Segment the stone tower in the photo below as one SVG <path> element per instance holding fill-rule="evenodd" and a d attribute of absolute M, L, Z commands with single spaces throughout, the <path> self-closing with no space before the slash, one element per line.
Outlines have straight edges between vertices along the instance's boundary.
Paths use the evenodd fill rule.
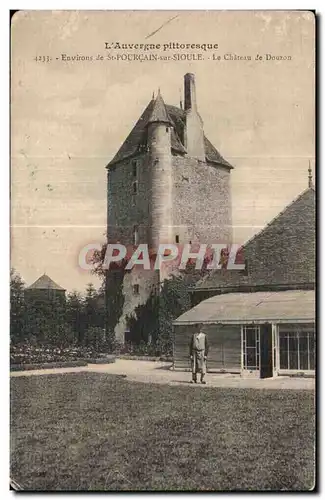
<path fill-rule="evenodd" d="M 109 242 L 118 242 L 131 249 L 142 243 L 146 243 L 152 248 L 157 248 L 160 243 L 172 243 L 182 245 L 186 243 L 230 243 L 232 238 L 231 219 L 230 172 L 233 167 L 225 160 L 206 137 L 204 131 L 203 121 L 198 111 L 195 76 L 189 73 L 184 76 L 184 108 L 165 104 L 160 92 L 149 103 L 115 156 L 107 166 L 108 187 L 107 233 Z M 138 269 L 125 275 L 123 284 L 124 302 L 123 312 L 115 331 L 118 341 L 123 342 L 127 328 L 126 317 L 131 314 L 138 305 L 146 302 L 153 289 L 157 290 L 160 279 L 158 272 Z"/>
<path fill-rule="evenodd" d="M 171 135 L 172 123 L 168 116 L 164 102 L 159 91 L 157 98 L 154 103 L 152 111 L 147 123 L 148 164 L 149 164 L 148 175 L 149 187 L 150 193 L 148 203 L 149 213 L 148 244 L 153 248 L 158 248 L 159 243 L 170 243 L 172 239 L 172 191 L 173 185 L 171 143 Z"/>

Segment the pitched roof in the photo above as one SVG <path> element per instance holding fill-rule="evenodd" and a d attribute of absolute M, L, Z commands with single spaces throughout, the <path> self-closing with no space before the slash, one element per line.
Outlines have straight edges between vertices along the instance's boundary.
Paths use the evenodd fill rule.
<path fill-rule="evenodd" d="M 311 290 L 289 290 L 291 291 L 271 292 L 233 293 L 218 295 L 212 297 L 201 302 L 193 308 L 184 313 L 173 322 L 174 325 L 184 325 L 193 323 L 220 324 L 248 324 L 253 322 L 258 324 L 268 321 L 276 321 L 280 323 L 288 323 L 293 322 L 298 323 L 311 322 L 315 322 L 315 291 Z"/>
<path fill-rule="evenodd" d="M 46 290 L 50 289 L 57 290 L 66 290 L 60 286 L 53 281 L 50 277 L 45 274 L 44 273 L 41 277 L 36 280 L 33 284 L 28 287 L 28 289 L 42 289 Z"/>
<path fill-rule="evenodd" d="M 207 290 L 232 288 L 242 286 L 300 284 L 314 283 L 315 235 L 315 189 L 311 187 L 305 190 L 288 205 L 261 230 L 245 243 L 237 254 L 248 259 L 248 273 L 236 270 L 216 270 L 212 271 L 196 284 L 195 289 Z"/>
<path fill-rule="evenodd" d="M 283 210 L 278 213 L 271 221 L 266 224 L 266 226 L 259 231 L 254 235 L 244 244 L 242 248 L 244 249 L 246 247 L 260 236 L 260 234 L 266 231 L 268 227 L 276 223 L 278 219 L 290 209 L 296 206 L 300 200 L 309 196 L 312 196 L 312 199 L 315 200 L 314 196 L 315 194 L 315 189 L 313 186 L 307 188 L 295 198 L 287 205 L 285 206 Z"/>
<path fill-rule="evenodd" d="M 171 123 L 172 127 L 171 138 L 171 149 L 181 154 L 185 154 L 186 150 L 184 146 L 184 133 L 186 121 L 186 111 L 171 105 L 165 104 L 159 92 L 156 100 L 152 99 L 146 108 L 128 136 L 116 154 L 107 166 L 107 168 L 121 161 L 134 155 L 147 147 L 147 123 L 158 122 Z M 208 139 L 204 136 L 206 160 L 208 162 L 220 165 L 230 169 L 233 168 L 220 154 Z"/>

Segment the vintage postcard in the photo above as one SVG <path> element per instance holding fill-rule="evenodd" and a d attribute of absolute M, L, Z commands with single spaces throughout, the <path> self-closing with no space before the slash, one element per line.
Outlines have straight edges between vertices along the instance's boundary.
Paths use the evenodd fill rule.
<path fill-rule="evenodd" d="M 11 22 L 11 277 L 10 360 L 11 392 L 10 487 L 17 491 L 308 491 L 316 488 L 315 417 L 316 330 L 315 322 L 315 13 L 309 11 L 31 11 L 14 12 Z"/>

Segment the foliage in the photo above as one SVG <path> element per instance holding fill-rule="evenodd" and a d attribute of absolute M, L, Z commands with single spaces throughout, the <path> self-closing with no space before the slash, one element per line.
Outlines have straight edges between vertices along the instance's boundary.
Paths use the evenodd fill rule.
<path fill-rule="evenodd" d="M 69 294 L 65 300 L 62 296 L 43 294 L 41 290 L 34 293 L 27 293 L 24 283 L 18 273 L 12 269 L 10 285 L 11 299 L 11 312 L 10 335 L 11 345 L 24 344 L 38 347 L 49 346 L 61 348 L 66 347 L 88 345 L 95 341 L 96 347 L 100 345 L 107 350 L 111 348 L 103 337 L 106 318 L 105 298 L 103 288 L 96 290 L 92 284 L 88 284 L 84 295 L 74 291 Z"/>
<path fill-rule="evenodd" d="M 85 332 L 85 337 L 84 341 L 86 346 L 91 346 L 95 349 L 97 350 L 105 345 L 105 329 L 97 326 L 89 326 Z"/>
<path fill-rule="evenodd" d="M 173 328 L 172 323 L 177 317 L 190 308 L 190 298 L 188 290 L 187 280 L 182 276 L 176 276 L 174 275 L 162 282 L 159 293 L 152 293 L 149 297 L 145 304 L 138 306 L 135 311 L 135 316 L 128 316 L 128 325 L 130 332 L 130 338 L 134 344 L 149 343 L 154 347 L 154 356 L 169 355 L 172 353 L 173 338 Z"/>
<path fill-rule="evenodd" d="M 11 292 L 11 343 L 16 344 L 24 341 L 35 346 L 50 345 L 59 347 L 80 346 L 93 346 L 105 352 L 116 352 L 120 349 L 116 343 L 114 331 L 122 313 L 124 304 L 123 283 L 125 272 L 122 265 L 105 272 L 100 261 L 105 253 L 105 245 L 102 252 L 96 256 L 98 265 L 94 267 L 96 273 L 104 279 L 102 285 L 97 291 L 92 284 L 88 284 L 84 295 L 75 291 L 69 293 L 65 301 L 54 296 L 49 300 L 34 301 L 26 299 L 24 283 L 17 272 L 12 269 L 10 286 Z M 135 314 L 127 318 L 130 333 L 128 341 L 133 346 L 128 348 L 140 354 L 144 352 L 154 356 L 170 355 L 172 351 L 173 320 L 191 307 L 189 288 L 205 275 L 207 269 L 195 270 L 195 263 L 189 263 L 186 269 L 178 275 L 174 275 L 160 283 L 159 293 L 153 291 L 146 303 L 136 307 Z"/>
<path fill-rule="evenodd" d="M 93 271 L 102 281 L 101 291 L 106 298 L 106 320 L 105 324 L 106 334 L 106 341 L 110 347 L 111 350 L 114 350 L 115 340 L 115 335 L 114 330 L 120 319 L 123 309 L 124 301 L 123 286 L 123 282 L 125 274 L 125 269 L 126 261 L 125 259 L 115 264 L 111 264 L 109 270 L 105 269 L 104 262 L 107 247 L 107 243 L 104 243 L 100 251 L 95 251 L 92 259 Z"/>
<path fill-rule="evenodd" d="M 13 269 L 11 269 L 10 274 L 10 337 L 12 341 L 16 342 L 20 341 L 24 337 L 25 331 L 25 319 L 26 315 L 24 297 L 24 293 L 25 285 L 19 274 Z"/>
<path fill-rule="evenodd" d="M 26 316 L 25 321 L 27 338 L 32 337 L 37 343 L 49 343 L 53 345 L 66 345 L 74 341 L 74 337 L 72 329 L 66 322 L 66 310 L 64 301 L 63 301 L 58 298 L 54 297 L 50 299 L 39 300 L 35 302 L 29 298 L 25 298 L 25 306 Z"/>
<path fill-rule="evenodd" d="M 66 300 L 66 322 L 70 325 L 71 329 L 75 332 L 75 336 L 77 343 L 82 344 L 84 336 L 83 313 L 83 298 L 80 292 L 74 291 L 69 293 Z"/>
<path fill-rule="evenodd" d="M 114 269 L 106 272 L 105 286 L 106 300 L 106 340 L 113 350 L 115 339 L 114 329 L 118 322 L 123 310 L 124 300 L 123 287 L 124 273 L 123 269 Z"/>
<path fill-rule="evenodd" d="M 94 346 L 78 346 L 78 345 L 66 347 L 58 347 L 51 344 L 44 344 L 34 345 L 31 343 L 25 342 L 27 343 L 20 343 L 15 345 L 11 345 L 10 352 L 10 364 L 33 364 L 57 362 L 74 361 L 90 358 L 97 358 L 102 356 L 102 352 Z"/>

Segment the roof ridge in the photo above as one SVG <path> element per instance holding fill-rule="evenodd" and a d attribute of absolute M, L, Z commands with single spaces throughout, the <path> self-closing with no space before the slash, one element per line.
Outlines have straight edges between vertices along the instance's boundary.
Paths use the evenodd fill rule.
<path fill-rule="evenodd" d="M 310 190 L 314 191 L 316 190 L 312 187 L 307 187 L 305 190 L 298 195 L 288 204 L 275 216 L 259 231 L 254 235 L 250 238 L 248 239 L 244 245 L 242 245 L 241 249 L 243 249 L 256 238 L 271 225 L 281 216 L 295 203 L 306 194 Z"/>
<path fill-rule="evenodd" d="M 238 250 L 237 255 L 239 251 L 244 249 L 264 232 L 270 226 L 275 222 L 295 203 L 304 196 L 307 192 L 312 191 L 316 192 L 314 186 L 308 187 L 302 192 L 298 195 L 288 204 L 275 216 L 259 231 L 245 242 Z M 219 271 L 221 270 L 215 270 L 205 276 L 201 279 L 195 284 L 195 289 L 199 285 L 203 284 L 207 281 Z M 229 285 L 230 287 L 234 285 Z"/>

